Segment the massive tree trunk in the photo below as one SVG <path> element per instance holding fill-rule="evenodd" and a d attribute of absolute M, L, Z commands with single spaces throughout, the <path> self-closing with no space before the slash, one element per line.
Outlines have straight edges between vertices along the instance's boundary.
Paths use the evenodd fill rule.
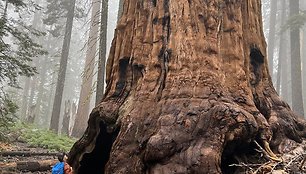
<path fill-rule="evenodd" d="M 305 133 L 305 121 L 298 118 L 291 110 L 287 104 L 280 99 L 273 87 L 269 73 L 266 55 L 266 45 L 262 29 L 261 8 L 260 0 L 221 1 L 213 0 L 206 1 L 194 0 L 161 0 L 157 1 L 147 0 L 140 1 L 134 0 L 125 0 L 124 12 L 116 30 L 107 65 L 107 86 L 103 101 L 91 112 L 86 131 L 80 140 L 76 142 L 70 152 L 69 162 L 73 167 L 76 173 L 163 173 L 167 174 L 176 173 L 230 173 L 227 167 L 221 167 L 233 160 L 233 156 L 245 153 L 251 148 L 252 141 L 257 141 L 263 146 L 269 157 L 274 160 L 279 160 L 273 152 L 282 152 L 281 145 L 290 138 L 300 143 Z"/>

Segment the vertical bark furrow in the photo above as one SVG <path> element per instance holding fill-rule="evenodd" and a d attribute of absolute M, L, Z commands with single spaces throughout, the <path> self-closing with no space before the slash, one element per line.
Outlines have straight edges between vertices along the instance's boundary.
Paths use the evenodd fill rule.
<path fill-rule="evenodd" d="M 162 38 L 162 47 L 158 55 L 158 59 L 160 64 L 160 73 L 159 78 L 157 82 L 158 84 L 158 88 L 157 92 L 156 99 L 158 102 L 160 100 L 162 96 L 162 92 L 165 87 L 166 78 L 168 73 L 168 63 L 171 55 L 171 51 L 169 51 L 168 45 L 171 32 L 170 20 L 169 7 L 169 0 L 163 0 L 163 5 L 164 15 L 162 19 L 162 27 L 163 31 Z"/>
<path fill-rule="evenodd" d="M 126 85 L 126 79 L 127 71 L 129 64 L 130 58 L 124 58 L 119 60 L 119 78 L 116 84 L 115 91 L 112 96 L 112 97 L 117 98 L 115 97 L 119 97 L 122 95 L 120 95 L 123 91 Z"/>
<path fill-rule="evenodd" d="M 256 87 L 262 79 L 262 66 L 264 62 L 264 58 L 261 52 L 256 48 L 251 48 L 250 57 L 250 61 L 251 65 L 250 67 L 252 75 L 251 74 L 250 82 L 253 87 Z"/>

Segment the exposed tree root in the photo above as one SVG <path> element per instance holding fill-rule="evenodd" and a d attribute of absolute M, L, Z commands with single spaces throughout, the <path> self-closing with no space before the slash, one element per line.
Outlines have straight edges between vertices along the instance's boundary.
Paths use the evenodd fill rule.
<path fill-rule="evenodd" d="M 89 125 L 84 134 L 74 145 L 70 151 L 68 161 L 74 169 L 79 169 L 81 160 L 84 159 L 89 158 L 87 154 L 92 152 L 96 149 L 100 149 L 98 156 L 91 157 L 91 161 L 95 161 L 97 163 L 90 162 L 87 164 L 94 164 L 98 163 L 99 169 L 103 171 L 105 165 L 108 160 L 110 152 L 111 147 L 115 137 L 113 138 L 115 130 L 110 130 L 114 127 L 111 126 L 114 125 L 118 114 L 118 107 L 119 107 L 117 103 L 113 101 L 109 101 L 107 102 L 103 102 L 97 107 L 93 110 L 91 114 L 89 119 L 88 124 Z M 90 168 L 96 172 L 97 172 L 97 168 Z M 95 157 L 99 157 L 96 160 L 92 159 Z M 102 163 L 102 168 L 101 166 Z"/>
<path fill-rule="evenodd" d="M 264 144 L 264 147 L 261 147 L 255 140 L 255 144 L 259 147 L 261 151 L 265 156 L 266 158 L 277 162 L 281 162 L 283 160 L 276 156 L 273 151 L 270 148 L 269 143 L 265 140 L 263 144 Z"/>
<path fill-rule="evenodd" d="M 301 144 L 295 144 L 295 148 L 290 152 L 286 153 L 281 156 L 282 161 L 267 160 L 269 159 L 263 160 L 261 156 L 265 154 L 261 152 L 256 154 L 244 161 L 238 161 L 240 162 L 234 164 L 230 164 L 229 167 L 233 167 L 236 168 L 236 172 L 233 174 L 262 174 L 266 173 L 277 174 L 302 174 L 306 173 L 306 166 L 304 166 L 305 159 L 305 155 L 306 143 L 305 141 Z"/>
<path fill-rule="evenodd" d="M 115 128 L 120 126 L 115 123 L 129 123 L 123 120 L 116 120 L 116 118 L 125 119 L 131 119 L 124 116 L 117 116 L 118 110 L 114 112 L 107 112 L 102 108 L 95 110 L 91 115 L 89 122 L 89 126 L 84 135 L 74 146 L 70 153 L 70 160 L 73 161 L 72 166 L 80 173 L 85 173 L 92 169 L 93 173 L 97 172 L 97 168 L 102 172 L 111 173 L 119 171 L 125 173 L 141 173 L 145 170 L 152 172 L 166 173 L 172 171 L 174 166 L 182 173 L 196 173 L 205 169 L 205 172 L 212 173 L 233 173 L 230 168 L 226 167 L 223 163 L 230 165 L 231 158 L 228 156 L 237 155 L 247 155 L 248 151 L 252 150 L 251 142 L 256 141 L 254 148 L 259 148 L 261 152 L 266 159 L 272 161 L 265 165 L 261 164 L 257 170 L 268 170 L 268 166 L 273 170 L 282 164 L 286 163 L 271 150 L 270 146 L 281 150 L 280 146 L 290 138 L 289 134 L 283 134 L 283 127 L 279 127 L 279 132 L 272 131 L 265 119 L 261 114 L 251 114 L 234 103 L 214 102 L 204 107 L 208 107 L 207 111 L 198 112 L 206 108 L 197 108 L 200 110 L 193 110 L 191 115 L 191 111 L 180 110 L 178 116 L 169 113 L 176 113 L 177 108 L 182 108 L 181 106 L 173 107 L 171 101 L 168 108 L 166 103 L 162 104 L 167 108 L 161 116 L 155 115 L 151 119 L 155 121 L 148 130 L 153 130 L 152 134 L 146 134 L 144 130 L 140 126 L 144 121 L 136 119 L 131 122 L 128 125 L 124 124 L 118 138 L 117 137 L 119 130 Z M 131 167 L 123 165 L 129 161 L 137 161 L 137 166 Z M 131 142 L 126 137 L 135 136 L 137 142 Z M 280 135 L 284 138 L 280 143 L 274 143 Z M 120 161 L 115 161 L 117 155 L 124 155 Z M 234 166 L 239 167 L 250 163 L 242 162 Z M 247 150 L 240 150 L 239 147 L 246 147 Z M 116 154 L 109 159 L 110 153 Z M 290 124 L 295 123 L 294 116 Z M 266 160 L 260 158 L 258 163 Z M 193 109 L 192 102 L 189 107 Z M 293 146 L 288 143 L 286 147 Z M 295 126 L 290 128 L 295 131 Z M 125 146 L 128 149 L 120 149 Z M 106 117 L 104 113 L 109 114 Z M 279 146 L 271 146 L 270 143 L 274 145 Z"/>

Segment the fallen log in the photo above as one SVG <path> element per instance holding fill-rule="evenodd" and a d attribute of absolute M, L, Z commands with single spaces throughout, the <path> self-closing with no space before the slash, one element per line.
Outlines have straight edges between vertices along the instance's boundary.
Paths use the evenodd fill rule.
<path fill-rule="evenodd" d="M 0 152 L 0 156 L 22 156 L 26 157 L 33 156 L 56 156 L 61 154 L 63 153 L 53 152 L 39 152 L 23 151 L 2 151 L 4 152 Z"/>
<path fill-rule="evenodd" d="M 6 163 L 0 163 L 0 171 L 27 171 L 31 172 L 40 171 L 47 171 L 51 169 L 53 165 L 54 165 L 59 161 L 57 160 L 44 160 L 40 161 L 25 161 Z"/>

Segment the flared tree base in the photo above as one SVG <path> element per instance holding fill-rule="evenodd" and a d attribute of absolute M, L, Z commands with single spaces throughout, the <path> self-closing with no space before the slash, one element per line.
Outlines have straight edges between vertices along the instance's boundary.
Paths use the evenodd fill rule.
<path fill-rule="evenodd" d="M 198 99 L 177 99 L 161 101 L 147 108 L 147 103 L 132 102 L 144 112 L 135 113 L 123 116 L 120 121 L 115 122 L 111 119 L 111 115 L 119 115 L 115 105 L 104 102 L 94 110 L 90 117 L 89 126 L 84 135 L 74 146 L 70 153 L 70 162 L 79 173 L 88 173 L 88 170 L 93 170 L 89 173 L 163 173 L 167 174 L 176 173 L 223 173 L 235 172 L 233 168 L 226 165 L 237 164 L 242 157 L 247 161 L 258 148 L 263 155 L 263 160 L 282 162 L 281 156 L 276 154 L 283 152 L 294 144 L 285 144 L 289 138 L 300 143 L 305 134 L 305 122 L 299 119 L 286 107 L 275 114 L 274 118 L 267 119 L 260 113 L 255 113 L 219 96 L 216 100 Z"/>

